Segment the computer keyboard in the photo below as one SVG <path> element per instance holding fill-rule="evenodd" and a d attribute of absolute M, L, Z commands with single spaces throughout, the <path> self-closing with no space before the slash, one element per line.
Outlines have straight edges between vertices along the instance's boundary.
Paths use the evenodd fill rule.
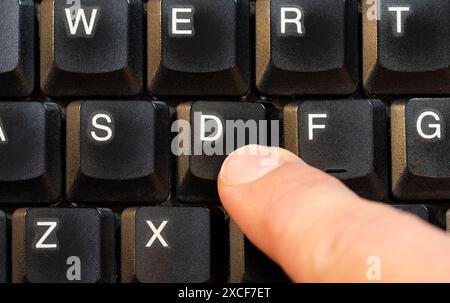
<path fill-rule="evenodd" d="M 259 144 L 285 147 L 312 165 L 336 177 L 362 197 L 387 203 L 444 229 L 450 227 L 450 174 L 449 157 L 450 81 L 450 1 L 441 0 L 165 0 L 0 0 L 0 282 L 73 283 L 114 282 L 289 282 L 287 276 L 243 235 L 221 206 L 217 190 L 217 176 L 226 155 L 245 144 Z"/>

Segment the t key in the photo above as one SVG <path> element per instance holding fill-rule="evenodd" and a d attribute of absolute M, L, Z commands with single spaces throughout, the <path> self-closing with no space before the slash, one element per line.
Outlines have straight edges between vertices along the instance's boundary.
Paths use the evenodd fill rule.
<path fill-rule="evenodd" d="M 376 1 L 363 1 L 363 40 L 364 62 L 363 77 L 365 89 L 370 93 L 377 94 L 446 94 L 450 93 L 450 24 L 450 2 L 446 0 L 435 0 L 431 2 L 420 0 L 380 0 Z"/>
<path fill-rule="evenodd" d="M 0 283 L 4 283 L 7 282 L 7 276 L 9 271 L 8 268 L 8 257 L 7 253 L 8 249 L 7 236 L 7 223 L 5 214 L 1 211 L 0 212 Z"/>
<path fill-rule="evenodd" d="M 285 107 L 284 136 L 286 148 L 300 156 L 303 160 L 311 165 L 331 174 L 340 179 L 360 195 L 372 199 L 382 200 L 387 195 L 387 116 L 384 104 L 378 100 L 341 100 L 337 101 L 310 101 L 291 104 Z"/>
<path fill-rule="evenodd" d="M 0 96 L 17 97 L 24 97 L 30 95 L 34 88 L 34 79 L 35 65 L 34 61 L 35 53 L 34 49 L 35 35 L 35 13 L 33 0 L 1 0 L 0 6 Z"/>
<path fill-rule="evenodd" d="M 40 8 L 41 32 L 40 36 L 41 48 L 41 89 L 46 96 L 125 96 L 136 95 L 142 90 L 143 80 L 143 9 L 141 0 L 43 0 Z"/>
<path fill-rule="evenodd" d="M 17 203 L 28 204 L 57 202 L 61 194 L 61 140 L 60 125 L 61 115 L 59 107 L 53 103 L 25 102 L 0 102 L 0 203 Z"/>
<path fill-rule="evenodd" d="M 449 135 L 450 131 L 450 99 L 430 99 L 412 99 L 394 103 L 391 109 L 392 171 L 392 187 L 393 193 L 397 198 L 407 200 L 422 200 L 429 199 L 433 200 L 450 199 L 450 193 L 450 140 Z"/>
<path fill-rule="evenodd" d="M 250 9 L 248 0 L 216 0 L 212 1 L 198 0 L 148 0 L 148 91 L 154 95 L 167 95 L 186 96 L 190 95 L 235 96 L 241 96 L 246 94 L 250 87 L 250 36 L 249 31 Z"/>
<path fill-rule="evenodd" d="M 327 94 L 350 94 L 358 88 L 358 3 L 354 0 L 331 1 L 327 0 L 256 0 L 256 86 L 263 94 L 270 95 Z"/>
<path fill-rule="evenodd" d="M 67 111 L 67 168 L 66 189 L 68 199 L 73 202 L 160 202 L 165 200 L 169 195 L 169 170 L 170 150 L 169 115 L 168 108 L 164 103 L 144 101 L 84 101 L 69 104 Z"/>
<path fill-rule="evenodd" d="M 91 209 L 35 208 L 33 209 L 19 209 L 13 214 L 12 233 L 12 278 L 14 283 L 28 282 L 33 283 L 76 283 L 114 282 L 116 278 L 115 253 L 115 216 L 110 210 L 102 209 Z"/>
<path fill-rule="evenodd" d="M 123 211 L 121 224 L 122 242 L 121 246 L 122 252 L 122 282 L 161 283 L 192 283 L 226 281 L 225 267 L 226 261 L 226 237 L 223 214 L 220 210 L 200 208 L 160 207 L 133 208 Z"/>
<path fill-rule="evenodd" d="M 177 166 L 177 197 L 181 200 L 187 202 L 217 202 L 219 199 L 217 191 L 217 178 L 222 164 L 228 154 L 239 148 L 248 144 L 279 145 L 279 113 L 270 104 L 258 103 L 200 101 L 192 103 L 183 103 L 178 106 L 178 119 L 188 125 L 179 124 L 179 134 L 174 141 L 179 148 L 176 152 L 178 157 Z M 192 130 L 189 134 L 185 131 L 186 127 Z"/>

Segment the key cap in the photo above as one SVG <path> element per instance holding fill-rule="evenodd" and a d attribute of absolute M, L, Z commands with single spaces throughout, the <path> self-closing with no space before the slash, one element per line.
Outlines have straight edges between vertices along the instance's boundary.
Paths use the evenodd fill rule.
<path fill-rule="evenodd" d="M 143 9 L 141 0 L 42 0 L 40 12 L 41 40 L 41 90 L 46 95 L 55 97 L 78 96 L 131 96 L 136 95 L 142 90 L 143 82 Z"/>
<path fill-rule="evenodd" d="M 226 258 L 225 253 L 227 249 L 223 213 L 218 210 L 203 208 L 165 207 L 129 208 L 122 213 L 121 235 L 122 243 L 122 282 L 127 283 L 133 282 L 150 283 L 193 283 L 225 281 L 227 275 L 225 270 Z"/>
<path fill-rule="evenodd" d="M 354 93 L 358 86 L 358 2 L 353 0 L 336 1 L 324 0 L 256 0 L 256 85 L 260 92 L 266 95 L 333 94 L 342 95 Z"/>
<path fill-rule="evenodd" d="M 447 210 L 445 213 L 445 229 L 447 233 L 450 233 L 450 210 Z"/>
<path fill-rule="evenodd" d="M 249 22 L 250 16 L 248 0 L 217 0 L 213 1 L 195 0 L 149 0 L 148 6 L 148 90 L 152 95 L 195 96 L 243 96 L 249 91 L 250 83 L 250 45 Z"/>
<path fill-rule="evenodd" d="M 66 195 L 69 200 L 76 203 L 113 202 L 160 202 L 166 200 L 169 195 L 169 174 L 170 150 L 169 115 L 168 108 L 164 103 L 143 101 L 82 101 L 69 104 L 67 111 L 67 160 Z"/>
<path fill-rule="evenodd" d="M 326 172 L 338 178 L 361 196 L 372 199 L 381 200 L 387 195 L 387 116 L 385 107 L 380 100 L 340 100 L 338 101 L 309 101 L 291 104 L 285 107 L 284 114 L 284 133 L 285 147 L 302 158 L 305 162 Z"/>
<path fill-rule="evenodd" d="M 114 282 L 116 278 L 115 257 L 115 221 L 113 212 L 107 209 L 55 208 L 31 208 L 18 210 L 13 214 L 12 233 L 12 279 L 14 283 L 28 282 L 33 283 L 83 283 Z"/>
<path fill-rule="evenodd" d="M 1 211 L 0 212 L 0 283 L 6 283 L 7 281 L 8 268 L 7 257 L 7 227 L 6 218 L 5 214 Z"/>
<path fill-rule="evenodd" d="M 363 0 L 363 41 L 364 61 L 363 76 L 364 86 L 367 92 L 375 94 L 450 94 L 450 33 L 448 29 L 450 25 L 450 2 L 446 0 L 439 0 L 433 1 L 433 5 L 421 0 L 384 0 L 377 2 L 381 5 L 376 7 L 375 0 L 370 4 Z"/>
<path fill-rule="evenodd" d="M 245 282 L 250 283 L 279 283 L 290 282 L 290 280 L 280 267 L 266 256 L 249 241 L 239 229 L 233 221 L 230 221 L 230 283 L 237 283 Z"/>
<path fill-rule="evenodd" d="M 0 3 L 0 44 L 2 47 L 0 49 L 0 96 L 11 97 L 24 97 L 30 95 L 34 88 L 34 57 L 35 21 L 34 4 L 32 0 L 2 0 Z"/>
<path fill-rule="evenodd" d="M 423 220 L 427 222 L 430 222 L 431 220 L 430 216 L 429 211 L 425 205 L 394 205 L 394 207 L 398 209 L 415 215 Z"/>
<path fill-rule="evenodd" d="M 61 115 L 59 107 L 55 103 L 25 102 L 0 102 L 0 203 L 20 203 L 29 204 L 44 203 L 48 204 L 56 202 L 61 194 L 61 142 L 60 133 Z"/>
<path fill-rule="evenodd" d="M 187 127 L 191 128 L 191 135 L 182 130 L 175 139 L 178 143 L 174 145 L 181 147 L 176 152 L 178 157 L 177 166 L 177 198 L 185 202 L 203 202 L 212 203 L 219 200 L 217 189 L 217 177 L 223 162 L 228 154 L 238 148 L 248 144 L 260 144 L 265 145 L 278 144 L 279 121 L 278 113 L 270 104 L 256 103 L 199 101 L 199 102 L 179 104 L 177 111 L 179 119 L 188 123 Z"/>
<path fill-rule="evenodd" d="M 449 124 L 450 118 L 450 99 L 439 99 L 426 98 L 422 99 L 411 99 L 404 101 L 396 101 L 391 108 L 392 180 L 392 190 L 395 197 L 405 200 L 441 200 L 450 198 L 450 166 L 450 155 L 448 151 L 450 147 L 450 142 L 447 137 L 450 130 Z"/>

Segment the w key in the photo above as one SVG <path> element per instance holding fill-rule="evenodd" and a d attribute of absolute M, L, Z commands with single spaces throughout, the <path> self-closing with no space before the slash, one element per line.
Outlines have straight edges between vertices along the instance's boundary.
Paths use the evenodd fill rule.
<path fill-rule="evenodd" d="M 62 97 L 71 96 L 125 96 L 136 95 L 141 91 L 143 82 L 143 9 L 141 0 L 43 0 L 40 8 L 41 76 L 41 90 L 45 95 Z"/>
<path fill-rule="evenodd" d="M 74 282 L 83 283 L 114 282 L 116 277 L 115 262 L 115 216 L 110 210 L 102 209 L 91 209 L 35 208 L 33 209 L 19 209 L 13 214 L 12 231 L 12 280 L 16 283 L 26 282 L 35 283 L 65 283 Z"/>

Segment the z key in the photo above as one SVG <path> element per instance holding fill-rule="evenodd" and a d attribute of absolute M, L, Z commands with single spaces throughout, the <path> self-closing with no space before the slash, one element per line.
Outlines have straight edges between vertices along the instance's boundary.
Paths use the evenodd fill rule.
<path fill-rule="evenodd" d="M 115 253 L 115 218 L 113 212 L 107 209 L 55 208 L 33 208 L 29 209 L 19 209 L 13 214 L 12 225 L 12 279 L 14 283 L 28 282 L 33 283 L 84 283 L 115 282 L 116 278 Z"/>

